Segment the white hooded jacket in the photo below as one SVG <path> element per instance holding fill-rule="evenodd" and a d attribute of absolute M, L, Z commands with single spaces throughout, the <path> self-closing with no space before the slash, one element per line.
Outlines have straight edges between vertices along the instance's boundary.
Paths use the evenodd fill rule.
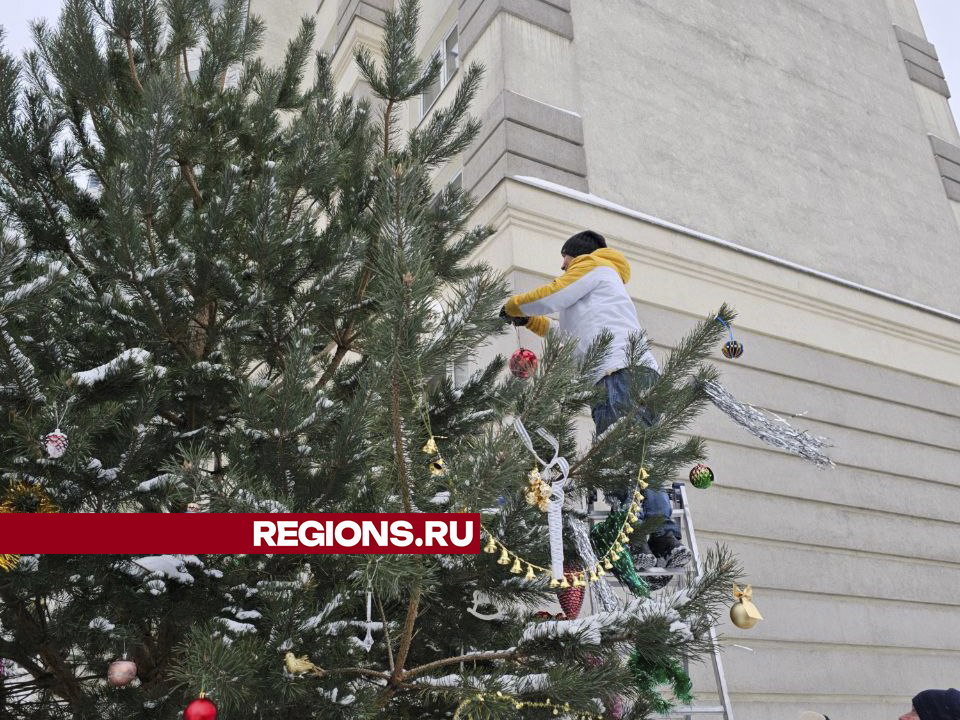
<path fill-rule="evenodd" d="M 574 336 L 578 339 L 578 352 L 582 355 L 597 336 L 605 329 L 613 334 L 611 350 L 600 372 L 601 376 L 622 368 L 627 364 L 626 355 L 629 336 L 643 333 L 634 304 L 624 286 L 630 277 L 629 263 L 620 251 L 609 248 L 601 248 L 591 253 L 571 259 L 564 274 L 549 284 L 509 298 L 505 306 L 506 313 L 515 317 L 526 316 L 530 318 L 525 327 L 543 337 L 550 328 L 550 320 L 543 315 L 559 312 L 559 330 Z M 659 365 L 649 350 L 643 357 L 641 363 L 659 372 Z"/>

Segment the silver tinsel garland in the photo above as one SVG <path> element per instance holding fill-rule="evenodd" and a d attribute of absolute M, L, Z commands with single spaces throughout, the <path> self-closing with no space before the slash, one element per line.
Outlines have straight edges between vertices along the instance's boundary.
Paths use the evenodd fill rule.
<path fill-rule="evenodd" d="M 586 568 L 595 568 L 598 562 L 593 550 L 585 522 L 568 513 L 565 518 L 567 526 L 572 536 L 580 558 Z M 618 605 L 615 595 L 608 585 L 605 577 L 600 577 L 598 581 L 590 583 L 590 590 L 596 599 L 601 611 L 608 612 L 618 609 Z"/>
<path fill-rule="evenodd" d="M 821 451 L 830 444 L 825 438 L 811 435 L 807 432 L 795 429 L 784 420 L 776 416 L 771 420 L 762 412 L 752 406 L 738 401 L 724 388 L 718 382 L 708 381 L 702 384 L 711 402 L 726 415 L 768 445 L 780 448 L 812 462 L 821 468 L 834 468 L 834 462 Z"/>

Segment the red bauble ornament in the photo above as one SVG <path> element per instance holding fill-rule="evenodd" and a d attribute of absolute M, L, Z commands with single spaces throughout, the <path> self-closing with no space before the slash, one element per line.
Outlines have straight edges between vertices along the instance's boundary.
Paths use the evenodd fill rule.
<path fill-rule="evenodd" d="M 572 587 L 560 589 L 556 591 L 559 603 L 565 615 L 565 620 L 573 620 L 577 618 L 582 607 L 585 593 L 585 586 L 575 586 L 575 580 L 580 568 L 567 565 L 565 565 L 564 569 L 566 577 Z"/>
<path fill-rule="evenodd" d="M 122 687 L 127 685 L 135 679 L 137 675 L 137 667 L 134 661 L 128 660 L 119 660 L 111 663 L 108 668 L 107 678 L 109 683 L 116 687 Z"/>
<path fill-rule="evenodd" d="M 526 379 L 530 377 L 536 369 L 538 360 L 536 355 L 529 349 L 521 348 L 513 353 L 509 361 L 509 368 L 513 375 L 521 379 Z"/>
<path fill-rule="evenodd" d="M 184 712 L 184 720 L 216 720 L 217 714 L 216 706 L 210 701 L 205 698 L 201 697 L 188 705 Z"/>

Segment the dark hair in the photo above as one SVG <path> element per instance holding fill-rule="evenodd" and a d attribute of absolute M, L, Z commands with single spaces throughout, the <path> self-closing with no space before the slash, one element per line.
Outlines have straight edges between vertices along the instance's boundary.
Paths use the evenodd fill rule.
<path fill-rule="evenodd" d="M 562 247 L 561 254 L 576 257 L 582 255 L 589 254 L 598 249 L 606 247 L 606 242 L 604 237 L 598 233 L 592 230 L 584 230 L 569 237 Z"/>
<path fill-rule="evenodd" d="M 953 689 L 947 690 L 926 690 L 916 695 L 912 700 L 913 708 L 922 720 L 952 720 L 960 716 L 960 691 Z"/>

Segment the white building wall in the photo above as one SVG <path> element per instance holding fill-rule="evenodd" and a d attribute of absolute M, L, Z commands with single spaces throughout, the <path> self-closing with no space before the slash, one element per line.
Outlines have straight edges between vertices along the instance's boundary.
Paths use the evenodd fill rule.
<path fill-rule="evenodd" d="M 606 0 L 600 13 L 591 2 L 573 2 L 576 53 L 583 96 L 584 134 L 592 193 L 766 252 L 933 305 L 960 312 L 960 234 L 931 155 L 925 125 L 899 51 L 888 7 L 877 0 L 730 2 L 655 0 Z M 944 101 L 939 115 L 927 101 L 922 107 L 941 127 L 947 124 Z"/>

